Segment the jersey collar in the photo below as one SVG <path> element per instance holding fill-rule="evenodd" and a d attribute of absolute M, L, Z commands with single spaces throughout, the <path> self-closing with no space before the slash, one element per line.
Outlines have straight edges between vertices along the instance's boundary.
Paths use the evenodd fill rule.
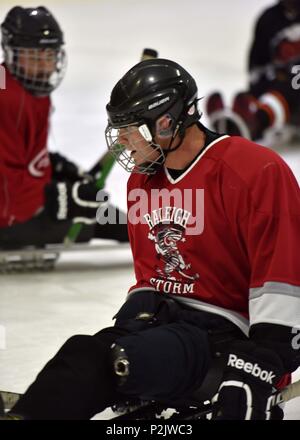
<path fill-rule="evenodd" d="M 165 165 L 164 166 L 164 171 L 166 175 L 166 176 L 170 183 L 175 184 L 182 180 L 193 168 L 205 154 L 208 150 L 216 144 L 224 139 L 229 137 L 229 135 L 225 135 L 218 138 L 211 142 L 197 158 L 191 164 L 178 178 L 174 179 L 173 179 Z"/>

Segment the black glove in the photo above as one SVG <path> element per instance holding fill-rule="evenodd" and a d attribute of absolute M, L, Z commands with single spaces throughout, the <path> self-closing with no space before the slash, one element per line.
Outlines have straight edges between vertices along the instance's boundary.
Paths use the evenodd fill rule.
<path fill-rule="evenodd" d="M 86 178 L 87 174 L 82 171 L 76 164 L 70 161 L 59 153 L 49 153 L 50 160 L 52 168 L 52 176 L 53 180 L 59 180 L 63 181 L 67 180 L 73 182 Z"/>
<path fill-rule="evenodd" d="M 258 346 L 254 343 L 250 341 L 240 341 L 233 344 L 227 358 L 227 364 L 224 371 L 222 382 L 216 395 L 213 399 L 213 412 L 212 419 L 217 420 L 266 420 L 270 418 L 270 408 L 268 408 L 268 401 L 273 391 L 273 387 L 284 373 L 284 369 L 280 358 L 275 352 Z"/>
<path fill-rule="evenodd" d="M 96 213 L 100 206 L 104 209 L 107 204 L 108 199 L 108 195 L 104 190 L 98 191 L 94 182 L 76 181 L 75 183 L 54 181 L 45 187 L 45 209 L 49 216 L 55 220 L 66 220 L 71 219 L 75 222 L 90 224 L 96 223 Z"/>

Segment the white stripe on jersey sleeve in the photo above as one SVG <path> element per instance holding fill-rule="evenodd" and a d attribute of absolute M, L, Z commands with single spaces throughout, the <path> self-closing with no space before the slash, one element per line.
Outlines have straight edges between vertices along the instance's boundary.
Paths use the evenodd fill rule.
<path fill-rule="evenodd" d="M 249 303 L 250 325 L 261 323 L 272 323 L 292 327 L 299 326 L 300 320 L 300 287 L 286 283 L 272 282 L 266 282 L 264 285 L 258 288 L 251 288 L 250 291 Z"/>

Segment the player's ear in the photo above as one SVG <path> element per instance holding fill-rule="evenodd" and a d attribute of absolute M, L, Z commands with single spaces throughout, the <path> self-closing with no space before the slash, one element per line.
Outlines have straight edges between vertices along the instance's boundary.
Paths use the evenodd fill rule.
<path fill-rule="evenodd" d="M 156 121 L 156 136 L 159 137 L 164 138 L 172 136 L 173 121 L 172 117 L 168 114 L 166 114 L 162 116 Z"/>

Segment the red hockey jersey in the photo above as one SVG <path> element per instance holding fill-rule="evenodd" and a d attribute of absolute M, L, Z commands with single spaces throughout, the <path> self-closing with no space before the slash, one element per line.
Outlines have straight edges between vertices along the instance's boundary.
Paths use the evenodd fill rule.
<path fill-rule="evenodd" d="M 44 186 L 50 181 L 51 169 L 47 148 L 48 123 L 50 107 L 50 97 L 35 97 L 26 91 L 18 81 L 14 79 L 6 69 L 6 88 L 0 91 L 0 227 L 10 226 L 14 223 L 26 221 L 31 218 L 44 203 Z"/>
<path fill-rule="evenodd" d="M 182 302 L 196 308 L 216 313 L 228 318 L 248 334 L 249 326 L 258 323 L 273 323 L 290 326 L 299 325 L 300 313 L 300 192 L 298 183 L 287 165 L 275 152 L 239 137 L 224 136 L 211 143 L 180 177 L 174 180 L 165 167 L 152 177 L 133 173 L 128 182 L 128 224 L 135 269 L 136 281 L 130 292 L 145 288 L 167 293 Z"/>

